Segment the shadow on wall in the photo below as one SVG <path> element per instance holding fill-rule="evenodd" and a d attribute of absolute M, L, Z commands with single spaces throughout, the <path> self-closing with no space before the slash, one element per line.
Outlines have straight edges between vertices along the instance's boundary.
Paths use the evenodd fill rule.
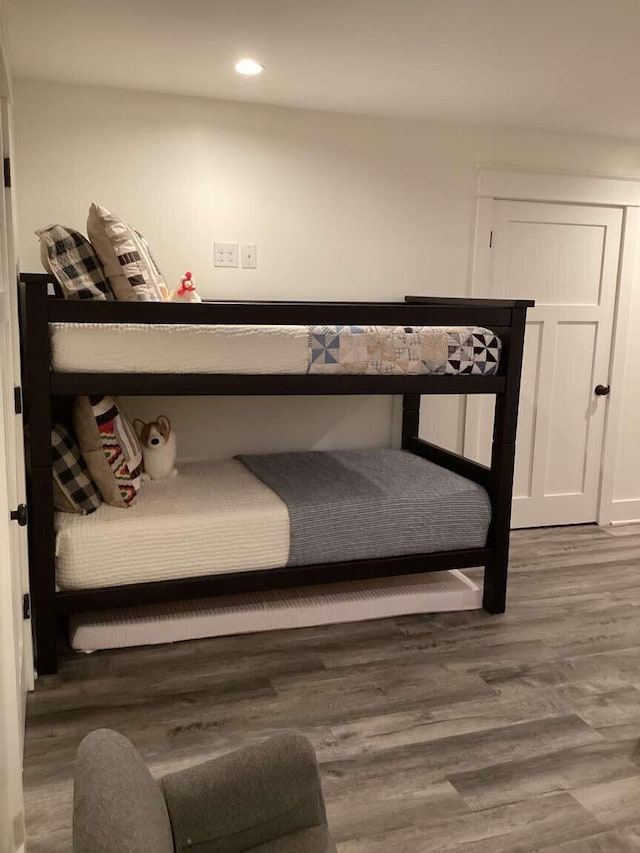
<path fill-rule="evenodd" d="M 393 397 L 362 396 L 344 397 L 329 396 L 325 397 L 255 397 L 251 398 L 229 397 L 120 397 L 124 409 L 130 419 L 154 420 L 160 413 L 168 416 L 176 432 L 178 461 L 204 459 L 227 458 L 241 452 L 272 452 L 317 449 L 337 449 L 387 447 L 392 446 L 392 417 Z"/>

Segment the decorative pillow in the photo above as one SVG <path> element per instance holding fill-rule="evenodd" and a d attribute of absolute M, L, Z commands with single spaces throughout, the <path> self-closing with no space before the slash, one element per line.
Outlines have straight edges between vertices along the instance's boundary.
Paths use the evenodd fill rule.
<path fill-rule="evenodd" d="M 95 484 L 89 475 L 79 449 L 70 432 L 62 424 L 54 424 L 51 433 L 54 503 L 55 508 L 61 511 L 86 515 L 95 511 L 100 505 L 102 501 Z"/>
<path fill-rule="evenodd" d="M 119 407 L 117 400 L 110 396 L 83 396 L 75 399 L 73 409 L 73 423 L 78 443 L 88 469 L 99 489 L 103 499 L 108 505 L 126 508 L 133 502 L 140 489 L 142 468 L 142 454 L 138 439 L 133 428 Z"/>
<path fill-rule="evenodd" d="M 64 296 L 69 299 L 94 299 L 101 300 L 112 299 L 111 291 L 98 256 L 91 244 L 82 234 L 73 229 L 58 225 L 54 225 L 35 232 L 40 240 L 41 260 L 44 268 L 54 276 L 60 285 Z"/>
<path fill-rule="evenodd" d="M 169 291 L 163 276 L 152 253 L 146 238 L 136 229 L 135 233 L 141 245 L 141 253 L 145 256 L 147 260 L 154 279 L 164 301 L 169 301 Z"/>
<path fill-rule="evenodd" d="M 162 278 L 154 262 L 150 260 L 148 252 L 134 229 L 126 223 L 100 206 L 92 204 L 89 213 L 87 224 L 89 237 L 102 263 L 116 299 L 126 301 L 163 301 L 163 295 L 159 285 Z"/>

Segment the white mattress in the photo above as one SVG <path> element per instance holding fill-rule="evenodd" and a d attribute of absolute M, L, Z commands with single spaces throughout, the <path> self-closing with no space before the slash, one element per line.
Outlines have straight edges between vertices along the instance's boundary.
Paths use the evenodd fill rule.
<path fill-rule="evenodd" d="M 75 650 L 88 652 L 102 649 L 166 643 L 199 638 L 375 619 L 414 613 L 425 613 L 477 609 L 481 607 L 482 591 L 459 571 L 444 572 L 338 583 L 241 595 L 235 595 L 158 605 L 71 615 L 69 627 L 70 644 Z"/>
<path fill-rule="evenodd" d="M 102 504 L 96 512 L 85 517 L 59 512 L 55 513 L 57 582 L 59 589 L 81 589 L 278 567 L 287 565 L 289 553 L 289 518 L 287 508 L 277 495 L 249 472 L 242 463 L 234 459 L 180 464 L 177 478 L 146 482 L 135 503 L 127 510 Z"/>
<path fill-rule="evenodd" d="M 100 324 L 52 323 L 50 327 L 53 370 L 58 372 L 197 373 L 306 374 L 308 367 L 309 330 L 304 326 L 186 325 L 156 324 Z"/>

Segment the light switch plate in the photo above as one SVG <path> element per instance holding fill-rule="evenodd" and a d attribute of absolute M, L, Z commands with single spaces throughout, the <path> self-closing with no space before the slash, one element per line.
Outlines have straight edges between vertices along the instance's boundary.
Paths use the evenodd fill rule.
<path fill-rule="evenodd" d="M 252 269 L 257 267 L 257 244 L 241 244 L 241 262 L 243 268 Z"/>
<path fill-rule="evenodd" d="M 228 242 L 214 242 L 214 265 L 217 267 L 238 267 L 238 243 Z"/>

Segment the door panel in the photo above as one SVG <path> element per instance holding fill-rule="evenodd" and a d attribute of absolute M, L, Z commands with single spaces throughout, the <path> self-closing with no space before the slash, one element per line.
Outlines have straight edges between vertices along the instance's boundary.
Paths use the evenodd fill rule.
<path fill-rule="evenodd" d="M 547 495 L 580 494 L 585 491 L 588 441 L 591 413 L 593 378 L 592 365 L 582 363 L 595 351 L 596 323 L 571 323 L 561 322 L 556 325 L 556 348 L 549 408 L 549 420 L 553 427 L 553 440 L 549 443 L 543 493 Z"/>
<path fill-rule="evenodd" d="M 607 228 L 598 224 L 577 224 L 568 222 L 511 221 L 501 225 L 507 228 L 508 251 L 506 255 L 507 267 L 505 277 L 508 282 L 513 298 L 532 298 L 531 293 L 536 292 L 536 300 L 547 305 L 574 305 L 598 304 L 600 293 L 600 267 Z"/>
<path fill-rule="evenodd" d="M 513 527 L 522 527 L 596 521 L 604 418 L 608 398 L 594 395 L 595 384 L 607 385 L 622 224 L 622 210 L 614 208 L 494 201 L 490 297 L 536 299 L 536 307 L 528 311 L 514 481 Z M 491 405 L 470 397 L 465 440 L 465 450 L 488 464 L 491 444 Z"/>
<path fill-rule="evenodd" d="M 522 386 L 531 389 L 531 394 L 521 397 L 519 412 L 519 435 L 520 443 L 523 449 L 516 456 L 514 478 L 514 496 L 521 497 L 531 497 L 532 485 L 533 455 L 535 444 L 535 418 L 537 405 L 539 362 L 543 336 L 543 323 L 528 323 L 525 340 L 522 376 Z M 486 440 L 490 441 L 490 436 L 486 436 Z"/>

